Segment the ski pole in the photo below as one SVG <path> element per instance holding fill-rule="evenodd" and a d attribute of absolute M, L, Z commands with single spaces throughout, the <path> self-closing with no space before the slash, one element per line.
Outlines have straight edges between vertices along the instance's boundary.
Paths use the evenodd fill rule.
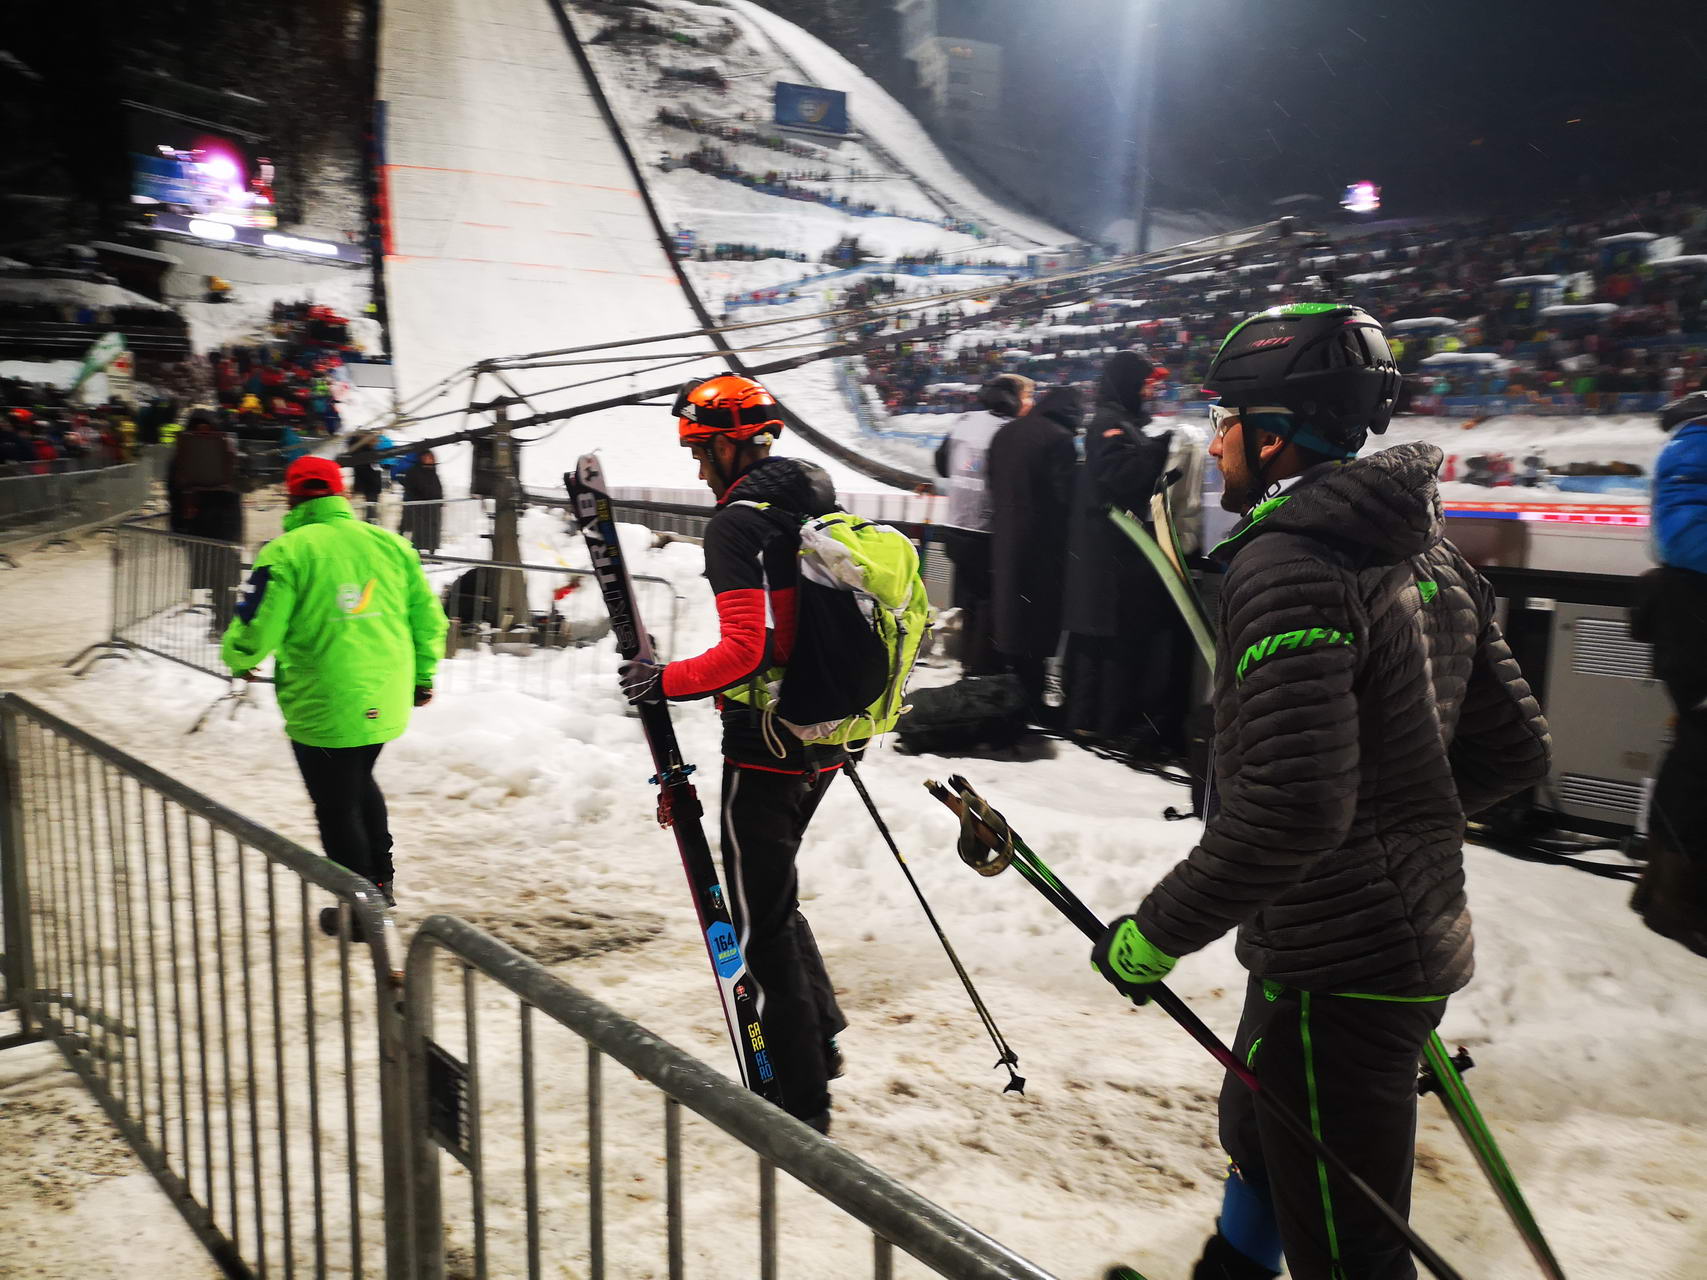
<path fill-rule="evenodd" d="M 960 817 L 962 825 L 961 856 L 981 874 L 994 875 L 1011 865 L 1093 942 L 1103 935 L 1104 925 L 961 776 L 955 774 L 948 779 L 953 791 L 932 780 L 925 783 L 927 790 Z M 1295 1139 L 1310 1147 L 1320 1160 L 1345 1179 L 1400 1233 L 1410 1250 L 1438 1280 L 1462 1280 L 1462 1276 L 1410 1227 L 1410 1223 L 1353 1171 L 1304 1121 L 1267 1091 L 1254 1073 L 1162 982 L 1149 985 L 1150 997 L 1253 1094 L 1266 1111 Z M 979 847 L 991 856 L 977 857 Z"/>
<path fill-rule="evenodd" d="M 885 822 L 875 805 L 852 758 L 845 763 L 845 769 L 912 889 L 938 939 L 971 1000 L 974 1008 L 999 1054 L 998 1066 L 1006 1069 L 1011 1079 L 1002 1091 L 1023 1093 L 1025 1081 L 1015 1070 L 1020 1059 L 1007 1043 L 938 921 Z"/>

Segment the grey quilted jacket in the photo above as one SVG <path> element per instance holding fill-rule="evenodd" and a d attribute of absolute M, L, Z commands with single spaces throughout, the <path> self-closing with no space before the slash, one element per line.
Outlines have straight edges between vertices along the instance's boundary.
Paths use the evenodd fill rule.
<path fill-rule="evenodd" d="M 1191 953 L 1238 926 L 1238 958 L 1257 976 L 1312 991 L 1418 997 L 1447 995 L 1469 982 L 1474 965 L 1462 859 L 1465 817 L 1543 779 L 1551 743 L 1544 720 L 1495 622 L 1492 589 L 1444 536 L 1435 475 L 1443 455 L 1431 445 L 1409 443 L 1349 464 L 1323 464 L 1253 512 L 1214 553 L 1229 563 L 1221 604 L 1215 691 L 1215 797 L 1201 843 L 1152 890 L 1139 909 L 1138 924 L 1153 944 L 1176 957 Z"/>

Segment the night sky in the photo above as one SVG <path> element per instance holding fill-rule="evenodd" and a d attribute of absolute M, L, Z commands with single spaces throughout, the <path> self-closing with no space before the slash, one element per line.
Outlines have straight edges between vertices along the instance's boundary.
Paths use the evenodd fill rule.
<path fill-rule="evenodd" d="M 1335 199 L 1346 184 L 1365 177 L 1381 184 L 1387 212 L 1396 216 L 1502 210 L 1541 211 L 1567 197 L 1598 210 L 1632 194 L 1707 188 L 1707 5 L 1697 0 L 1550 0 L 1411 0 L 1407 3 L 1352 3 L 1347 0 L 1158 0 L 1159 88 L 1151 167 L 1155 200 L 1164 206 L 1209 208 L 1240 218 L 1260 215 L 1269 200 L 1306 191 Z M 1130 52 L 1139 0 L 942 0 L 943 31 L 1002 43 L 1007 50 L 1005 112 L 1024 166 L 1090 219 L 1116 216 L 1128 205 L 1139 59 Z"/>

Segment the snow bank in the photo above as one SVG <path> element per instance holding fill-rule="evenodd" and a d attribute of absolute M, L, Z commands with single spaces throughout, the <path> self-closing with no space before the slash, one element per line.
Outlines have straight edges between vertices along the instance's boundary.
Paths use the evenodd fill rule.
<path fill-rule="evenodd" d="M 1105 917 L 1128 909 L 1195 841 L 1198 824 L 1160 818 L 1179 790 L 1057 743 L 1039 759 L 908 758 L 881 746 L 864 766 L 867 784 L 1021 1062 L 1027 1095 L 1002 1095 L 991 1052 L 910 893 L 850 787 L 833 784 L 801 854 L 802 898 L 852 1024 L 841 1040 L 850 1071 L 836 1086 L 835 1139 L 1062 1277 L 1087 1279 L 1118 1259 L 1156 1275 L 1185 1274 L 1220 1205 L 1214 1063 L 1156 1012 L 1122 1005 L 1087 968 L 1085 943 L 1018 878 L 974 879 L 953 855 L 954 823 L 919 783 L 964 771 L 1091 906 Z M 1466 860 L 1478 945 L 1478 977 L 1448 1005 L 1441 1034 L 1477 1057 L 1470 1083 L 1569 1273 L 1693 1277 L 1707 1158 L 1707 969 L 1636 923 L 1624 885 L 1471 849 Z M 553 960 L 557 972 L 727 1072 L 733 1065 L 672 843 L 654 824 L 649 762 L 635 722 L 612 685 L 612 656 L 601 646 L 574 685 L 552 700 L 497 689 L 435 701 L 379 760 L 398 844 L 402 929 L 439 909 L 464 915 Z M 312 846 L 314 823 L 273 710 L 264 704 L 185 736 L 183 732 L 220 685 L 144 659 L 104 664 L 79 683 L 55 665 L 99 626 L 85 602 L 106 597 L 107 556 L 94 549 L 28 560 L 0 581 L 0 667 L 7 682 L 191 785 Z M 1491 1277 L 1526 1274 L 1525 1251 L 1436 1103 L 1422 1106 L 1415 1222 L 1451 1259 Z M 1232 1033 L 1244 980 L 1225 940 L 1180 964 L 1174 986 L 1224 1036 Z M 828 1277 L 854 1273 L 850 1233 L 824 1225 L 798 1197 L 783 1215 L 785 1274 Z M 716 625 L 695 549 L 678 543 L 657 552 L 624 530 L 637 569 L 663 574 L 683 592 L 684 637 L 708 638 Z M 610 1207 L 626 1273 L 643 1274 L 662 1204 L 655 1169 L 639 1169 Z M 607 1072 L 606 1132 L 612 1160 L 652 1159 L 656 1100 Z M 728 1150 L 689 1141 L 689 1242 L 723 1202 Z M 675 710 L 685 750 L 713 793 L 718 728 L 707 706 Z M 553 949 L 555 921 L 596 916 L 609 926 L 611 949 L 565 959 Z M 542 1133 L 573 1133 L 576 1100 L 554 1067 L 542 1083 Z M 482 1002 L 490 1062 L 513 1050 L 513 999 Z M 493 1218 L 512 1239 L 521 1189 L 493 1177 Z M 514 1104 L 494 1090 L 483 1101 L 489 1135 L 514 1132 Z M 572 1044 L 542 1042 L 544 1065 L 571 1059 Z M 29 1173 L 32 1161 L 0 1159 L 0 1181 Z M 578 1244 L 567 1232 L 555 1238 L 573 1268 Z M 548 1197 L 566 1174 L 552 1166 Z"/>

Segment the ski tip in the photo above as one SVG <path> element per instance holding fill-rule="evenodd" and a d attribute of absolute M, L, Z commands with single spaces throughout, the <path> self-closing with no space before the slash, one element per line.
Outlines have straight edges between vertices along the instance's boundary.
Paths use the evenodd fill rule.
<path fill-rule="evenodd" d="M 1133 1268 L 1122 1266 L 1117 1266 L 1109 1269 L 1105 1274 L 1104 1280 L 1147 1280 L 1144 1276 Z"/>

